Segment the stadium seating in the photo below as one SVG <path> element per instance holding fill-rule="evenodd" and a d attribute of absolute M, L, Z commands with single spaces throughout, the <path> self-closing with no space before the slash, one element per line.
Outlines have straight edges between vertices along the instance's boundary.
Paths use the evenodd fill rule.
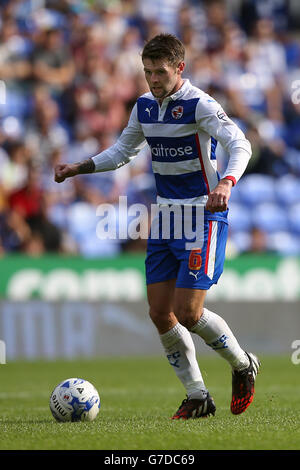
<path fill-rule="evenodd" d="M 288 216 L 289 228 L 292 233 L 300 238 L 300 201 L 296 203 L 291 205 L 288 210 Z"/>
<path fill-rule="evenodd" d="M 269 250 L 278 254 L 285 256 L 300 255 L 300 240 L 299 236 L 294 235 L 288 231 L 279 231 L 269 234 L 267 238 L 267 246 Z"/>
<path fill-rule="evenodd" d="M 275 188 L 275 179 L 271 176 L 260 174 L 251 174 L 244 176 L 240 181 L 236 189 L 238 190 L 240 198 L 243 203 L 252 207 L 262 202 L 273 203 L 276 197 Z"/>
<path fill-rule="evenodd" d="M 280 231 L 284 231 L 288 230 L 288 217 L 285 209 L 281 208 L 278 204 L 270 202 L 263 202 L 253 207 L 252 212 L 252 221 L 254 226 L 268 233 L 272 233 Z"/>
<path fill-rule="evenodd" d="M 232 241 L 235 248 L 238 253 L 248 252 L 246 251 L 250 250 L 251 244 L 251 236 L 249 231 L 239 231 L 235 232 L 230 232 L 230 240 Z"/>
<path fill-rule="evenodd" d="M 288 208 L 292 204 L 299 202 L 300 204 L 300 190 L 299 192 L 300 184 L 300 179 L 295 176 L 291 174 L 288 174 L 276 180 L 275 191 L 278 202 L 287 206 Z"/>
<path fill-rule="evenodd" d="M 229 222 L 231 231 L 233 232 L 249 231 L 252 226 L 252 213 L 248 206 L 240 203 L 230 202 L 228 217 Z"/>

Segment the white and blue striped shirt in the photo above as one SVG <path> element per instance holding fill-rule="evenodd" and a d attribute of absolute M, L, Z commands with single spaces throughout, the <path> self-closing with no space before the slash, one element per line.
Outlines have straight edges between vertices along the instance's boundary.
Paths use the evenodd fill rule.
<path fill-rule="evenodd" d="M 229 155 L 229 163 L 223 176 L 231 176 L 237 181 L 245 170 L 251 155 L 251 146 L 243 133 L 233 121 L 227 117 L 220 104 L 207 94 L 198 88 L 191 85 L 189 80 L 185 79 L 181 88 L 171 96 L 165 98 L 160 106 L 158 101 L 150 92 L 143 95 L 139 98 L 133 108 L 128 124 L 117 141 L 115 145 L 97 155 L 93 159 L 97 171 L 105 171 L 118 168 L 131 160 L 147 142 L 152 154 L 152 167 L 155 178 L 157 191 L 157 203 L 162 204 L 206 204 L 207 196 L 216 186 L 220 178 L 217 168 L 216 151 L 218 141 Z"/>

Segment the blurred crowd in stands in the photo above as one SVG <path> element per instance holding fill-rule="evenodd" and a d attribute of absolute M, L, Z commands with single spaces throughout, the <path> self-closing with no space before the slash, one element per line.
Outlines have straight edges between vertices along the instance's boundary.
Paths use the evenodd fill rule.
<path fill-rule="evenodd" d="M 130 112 L 138 96 L 147 91 L 140 54 L 146 40 L 161 32 L 175 33 L 186 46 L 186 69 L 184 75 L 194 84 L 215 97 L 243 130 L 252 145 L 253 155 L 245 175 L 232 192 L 230 223 L 230 253 L 265 252 L 300 255 L 300 2 L 289 0 L 62 0 L 0 0 L 0 253 L 24 253 L 35 256 L 46 253 L 80 254 L 84 256 L 113 256 L 123 252 L 145 251 L 145 240 L 99 240 L 96 231 L 97 222 L 96 209 L 101 203 L 118 204 L 120 194 L 128 196 L 128 204 L 141 203 L 148 205 L 155 202 L 155 190 L 150 155 L 147 147 L 129 164 L 114 172 L 78 176 L 58 185 L 53 179 L 53 168 L 56 163 L 79 161 L 92 156 L 114 143 L 127 123 Z M 218 145 L 217 152 L 220 174 L 225 169 L 228 157 Z"/>

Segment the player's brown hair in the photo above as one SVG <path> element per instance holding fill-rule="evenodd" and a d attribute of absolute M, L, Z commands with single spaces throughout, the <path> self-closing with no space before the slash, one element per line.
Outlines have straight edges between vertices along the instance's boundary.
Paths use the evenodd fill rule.
<path fill-rule="evenodd" d="M 171 34 L 162 33 L 154 37 L 147 42 L 144 47 L 142 53 L 142 61 L 146 58 L 152 61 L 166 59 L 170 65 L 176 66 L 184 60 L 185 53 L 185 49 L 183 43 L 175 36 Z"/>

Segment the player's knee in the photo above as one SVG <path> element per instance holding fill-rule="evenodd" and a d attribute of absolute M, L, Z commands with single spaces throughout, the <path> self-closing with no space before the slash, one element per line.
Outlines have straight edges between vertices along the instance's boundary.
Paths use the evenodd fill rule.
<path fill-rule="evenodd" d="M 151 319 L 154 324 L 159 330 L 164 327 L 164 325 L 168 323 L 170 319 L 171 313 L 162 309 L 158 309 L 156 308 L 150 307 L 149 311 L 149 315 Z"/>
<path fill-rule="evenodd" d="M 177 316 L 179 322 L 189 330 L 196 324 L 200 317 L 201 316 L 198 311 L 193 309 L 187 306 L 180 309 L 176 312 L 176 318 Z"/>
<path fill-rule="evenodd" d="M 162 318 L 166 317 L 167 316 L 167 312 L 165 312 L 161 309 L 154 308 L 150 307 L 149 311 L 149 315 L 154 324 L 156 324 L 160 322 Z"/>

